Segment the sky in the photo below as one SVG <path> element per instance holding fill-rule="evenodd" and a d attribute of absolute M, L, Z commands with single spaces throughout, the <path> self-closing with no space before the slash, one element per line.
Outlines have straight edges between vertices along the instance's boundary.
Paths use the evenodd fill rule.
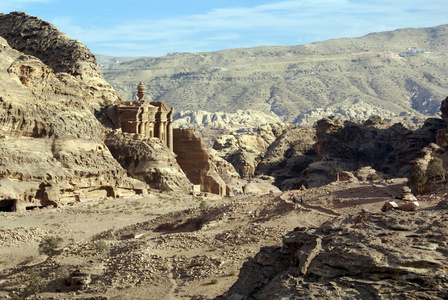
<path fill-rule="evenodd" d="M 371 33 L 411 27 L 415 28 L 436 26 L 448 23 L 448 6 L 445 0 L 310 0 L 285 1 L 263 0 L 124 0 L 0 0 L 0 12 L 5 14 L 14 11 L 21 11 L 40 18 L 53 24 L 61 31 L 85 44 L 93 53 L 114 56 L 162 56 L 169 53 L 180 52 L 202 52 L 244 47 L 280 45 L 286 46 L 310 43 L 331 39 L 359 37 Z"/>

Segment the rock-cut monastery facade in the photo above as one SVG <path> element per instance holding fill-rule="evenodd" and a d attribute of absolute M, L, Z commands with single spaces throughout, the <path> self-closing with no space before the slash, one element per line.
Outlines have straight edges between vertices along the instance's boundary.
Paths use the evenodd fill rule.
<path fill-rule="evenodd" d="M 145 100 L 145 92 L 146 88 L 141 81 L 137 88 L 138 101 L 122 101 L 117 107 L 118 120 L 121 125 L 122 132 L 125 132 L 137 134 L 150 138 L 155 137 L 160 139 L 165 142 L 169 149 L 173 152 L 173 118 L 174 108 L 169 108 L 164 101 L 153 101 Z"/>

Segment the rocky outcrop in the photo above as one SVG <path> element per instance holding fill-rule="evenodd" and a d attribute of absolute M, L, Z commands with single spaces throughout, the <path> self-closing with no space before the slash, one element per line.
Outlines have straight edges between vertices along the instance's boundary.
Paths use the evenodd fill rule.
<path fill-rule="evenodd" d="M 2 84 L 0 90 L 0 151 L 1 155 L 0 172 L 0 206 L 4 210 L 23 210 L 28 207 L 36 207 L 50 205 L 57 206 L 90 198 L 107 197 L 115 197 L 146 192 L 147 187 L 144 183 L 128 178 L 125 171 L 112 156 L 103 141 L 104 135 L 104 128 L 93 114 L 88 101 L 101 98 L 91 84 L 95 82 L 102 86 L 102 78 L 96 77 L 97 68 L 89 69 L 90 64 L 84 64 L 78 55 L 86 54 L 75 49 L 87 49 L 83 46 L 71 47 L 65 43 L 70 40 L 47 23 L 19 12 L 0 16 L 0 35 L 8 37 L 11 43 L 15 43 L 17 48 L 26 48 L 28 54 L 12 49 L 4 38 L 0 37 L 0 80 Z M 29 54 L 34 51 L 39 54 L 62 59 L 55 65 L 63 65 L 68 69 L 71 62 L 79 74 L 69 74 L 67 69 L 49 66 L 38 58 Z M 66 46 L 69 51 L 67 55 L 50 50 L 56 45 L 61 52 Z M 20 43 L 29 43 L 28 47 Z"/>
<path fill-rule="evenodd" d="M 272 176 L 276 178 L 275 184 L 283 190 L 298 188 L 297 183 L 291 179 L 299 177 L 302 171 L 306 169 L 316 158 L 314 150 L 314 146 L 316 139 L 315 130 L 311 128 L 291 126 L 285 128 L 280 135 L 278 135 L 274 142 L 270 144 L 257 166 L 256 173 L 258 175 L 264 174 Z"/>
<path fill-rule="evenodd" d="M 157 138 L 149 138 L 137 137 L 136 135 L 117 132 L 108 133 L 105 143 L 114 157 L 127 172 L 127 175 L 145 182 L 153 188 L 177 190 L 191 191 L 191 183 L 187 178 L 185 174 L 177 163 L 175 154 L 171 152 L 163 141 Z"/>
<path fill-rule="evenodd" d="M 395 209 L 407 211 L 414 211 L 418 209 L 419 208 L 419 204 L 416 197 L 413 195 L 410 188 L 406 186 L 404 186 L 401 191 L 401 195 L 395 199 L 393 200 L 387 200 L 383 206 L 381 210 L 386 211 L 391 209 Z"/>
<path fill-rule="evenodd" d="M 6 15 L 0 13 L 0 36 L 6 39 L 10 46 L 14 49 L 37 58 L 45 64 L 47 68 L 52 69 L 55 75 L 68 86 L 72 86 L 77 88 L 84 102 L 97 109 L 105 103 L 114 102 L 120 98 L 113 88 L 105 81 L 94 56 L 87 47 L 77 40 L 72 40 L 65 34 L 61 32 L 53 25 L 36 17 L 30 16 L 21 12 L 13 12 Z"/>
<path fill-rule="evenodd" d="M 200 192 L 208 192 L 223 196 L 231 195 L 232 191 L 223 180 L 219 174 L 217 169 L 202 142 L 195 134 L 194 129 L 174 129 L 174 152 L 177 156 L 177 161 L 187 176 L 188 179 L 195 185 L 200 186 Z"/>
<path fill-rule="evenodd" d="M 236 131 L 231 134 L 217 136 L 212 147 L 219 153 L 219 155 L 232 164 L 241 177 L 246 179 L 254 176 L 256 168 L 258 163 L 264 155 L 270 144 L 275 141 L 278 131 L 282 132 L 293 125 L 281 123 L 277 123 L 273 124 L 268 124 L 249 129 L 245 131 Z"/>
<path fill-rule="evenodd" d="M 297 228 L 284 236 L 282 247 L 263 247 L 255 257 L 244 264 L 237 281 L 222 298 L 231 300 L 242 299 L 349 299 L 393 299 L 398 298 L 409 299 L 446 299 L 448 295 L 448 286 L 446 275 L 448 232 L 443 224 L 448 221 L 446 210 L 413 212 L 393 211 L 387 214 L 364 212 L 328 221 L 318 228 Z"/>
<path fill-rule="evenodd" d="M 381 176 L 378 174 L 377 174 L 376 170 L 369 166 L 367 166 L 359 169 L 355 172 L 358 179 L 362 181 L 373 180 L 377 179 Z"/>
<path fill-rule="evenodd" d="M 332 181 L 332 172 L 338 169 L 346 171 L 352 171 L 369 166 L 382 173 L 394 176 L 409 176 L 415 160 L 421 157 L 421 150 L 426 146 L 436 141 L 437 134 L 447 126 L 446 120 L 432 118 L 428 119 L 420 129 L 413 131 L 407 129 L 399 123 L 391 125 L 378 116 L 374 117 L 361 124 L 335 116 L 318 121 L 316 127 L 316 134 L 317 140 L 315 147 L 318 157 L 317 161 L 310 165 L 302 174 L 300 182 L 308 187 L 326 184 Z M 318 178 L 314 175 L 317 170 L 320 174 Z"/>
<path fill-rule="evenodd" d="M 446 97 L 445 100 L 442 101 L 440 111 L 441 109 L 441 115 L 442 119 L 448 119 L 448 97 Z"/>
<path fill-rule="evenodd" d="M 339 117 L 329 117 L 321 120 L 317 122 L 316 130 L 317 142 L 315 148 L 320 160 L 331 160 L 338 161 L 344 170 L 356 170 L 364 166 L 370 165 L 375 169 L 388 173 L 399 168 L 397 153 L 397 149 L 403 134 L 409 133 L 409 130 L 398 124 L 392 126 L 388 126 L 381 122 L 378 127 L 376 122 L 367 121 L 363 124 L 356 123 Z"/>
<path fill-rule="evenodd" d="M 281 186 L 283 181 L 292 178 L 297 177 L 306 166 L 314 160 L 313 156 L 313 145 L 315 142 L 315 135 L 314 130 L 310 128 L 298 127 L 288 123 L 277 123 L 273 124 L 266 124 L 250 130 L 233 132 L 232 134 L 220 135 L 215 139 L 213 147 L 221 157 L 231 163 L 242 178 L 247 179 L 260 175 L 276 176 L 276 185 Z M 309 156 L 304 155 L 306 152 Z"/>
<path fill-rule="evenodd" d="M 409 163 L 410 165 L 413 161 L 422 157 L 422 151 L 425 147 L 434 148 L 430 145 L 439 141 L 437 138 L 440 134 L 442 132 L 446 130 L 448 124 L 447 120 L 438 118 L 428 118 L 420 129 L 406 133 L 401 137 L 399 147 L 397 148 L 397 152 L 400 166 L 404 166 L 404 171 L 410 170 Z"/>

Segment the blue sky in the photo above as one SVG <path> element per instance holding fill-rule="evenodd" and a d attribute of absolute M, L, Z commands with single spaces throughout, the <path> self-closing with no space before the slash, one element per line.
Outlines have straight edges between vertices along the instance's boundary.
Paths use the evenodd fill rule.
<path fill-rule="evenodd" d="M 193 52 L 212 51 L 233 48 L 272 45 L 296 45 L 336 38 L 349 37 L 357 37 L 373 32 L 385 31 L 408 27 L 427 27 L 447 24 L 448 6 L 445 0 L 358 0 L 299 0 L 295 1 L 253 0 L 190 0 L 186 1 L 176 0 L 75 0 L 0 0 L 0 12 L 22 11 L 50 22 L 72 38 L 80 40 L 94 53 L 115 56 L 160 56 L 174 52 Z"/>

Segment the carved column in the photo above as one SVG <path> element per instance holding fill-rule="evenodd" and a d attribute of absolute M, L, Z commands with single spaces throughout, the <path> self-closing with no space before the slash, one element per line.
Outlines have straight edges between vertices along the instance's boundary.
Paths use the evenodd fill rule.
<path fill-rule="evenodd" d="M 173 152 L 173 126 L 172 121 L 168 121 L 167 124 L 167 145 L 171 152 Z"/>
<path fill-rule="evenodd" d="M 162 140 L 163 140 L 163 134 L 164 126 L 163 122 L 160 121 L 158 124 L 158 131 L 159 135 L 158 138 Z"/>
<path fill-rule="evenodd" d="M 173 135 L 173 119 L 172 119 L 174 112 L 174 108 L 171 108 L 171 109 L 167 115 L 167 144 L 169 149 L 173 152 L 174 152 Z"/>

